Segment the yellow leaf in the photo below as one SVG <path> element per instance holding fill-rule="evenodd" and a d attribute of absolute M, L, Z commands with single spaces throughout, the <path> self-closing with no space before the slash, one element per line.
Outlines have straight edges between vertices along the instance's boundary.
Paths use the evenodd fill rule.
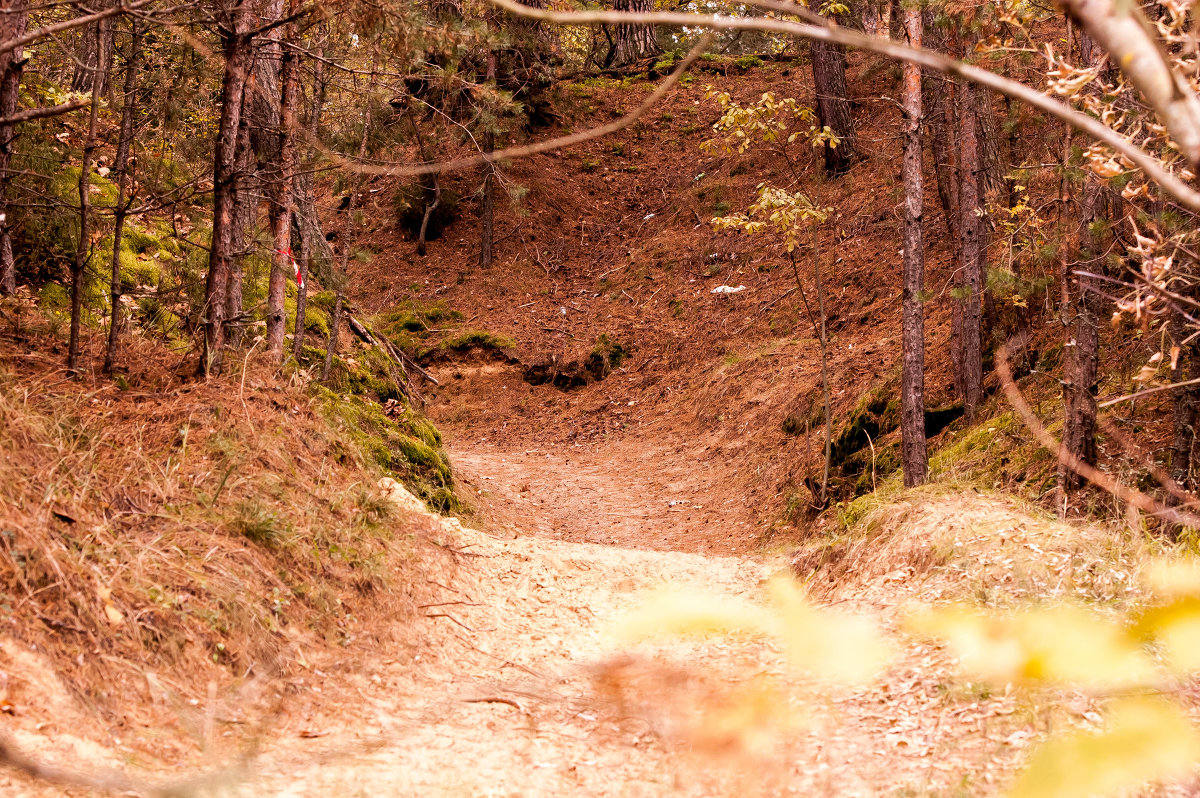
<path fill-rule="evenodd" d="M 106 603 L 104 607 L 106 616 L 110 624 L 114 625 L 119 625 L 124 622 L 125 616 L 112 603 Z"/>
<path fill-rule="evenodd" d="M 764 608 L 741 600 L 692 592 L 667 589 L 651 595 L 639 609 L 624 619 L 617 629 L 618 636 L 626 641 L 633 642 L 674 635 L 691 636 L 707 636 L 721 634 L 751 634 L 768 632 L 773 626 Z"/>
<path fill-rule="evenodd" d="M 1076 687 L 1120 687 L 1144 684 L 1153 680 L 1155 672 L 1151 662 L 1125 628 L 1095 613 L 1071 604 L 1030 610 L 1006 616 L 995 614 L 985 615 L 966 607 L 950 607 L 931 611 L 908 619 L 912 631 L 944 640 L 960 661 L 963 669 L 977 678 L 1002 683 L 1017 681 L 1062 683 Z"/>
<path fill-rule="evenodd" d="M 1200 559 L 1193 557 L 1175 559 L 1161 559 L 1150 562 L 1143 569 L 1141 578 L 1146 587 L 1158 598 L 1172 599 L 1187 596 L 1200 596 Z"/>
<path fill-rule="evenodd" d="M 779 634 L 786 647 L 789 661 L 792 666 L 826 680 L 843 683 L 863 683 L 878 677 L 893 656 L 893 650 L 876 624 L 868 618 L 815 606 L 805 596 L 799 586 L 792 579 L 778 578 L 769 583 L 769 591 L 781 624 Z"/>
<path fill-rule="evenodd" d="M 1200 755 L 1200 736 L 1181 709 L 1159 698 L 1125 699 L 1112 705 L 1106 730 L 1098 734 L 1078 732 L 1047 741 L 1035 751 L 1009 794 L 1013 798 L 1084 798 L 1122 793 L 1137 788 L 1150 781 L 1162 781 L 1187 777 Z"/>
<path fill-rule="evenodd" d="M 1150 610 L 1143 617 L 1143 627 L 1161 644 L 1168 666 L 1176 673 L 1184 675 L 1200 672 L 1200 598 L 1186 597 L 1167 606 Z"/>

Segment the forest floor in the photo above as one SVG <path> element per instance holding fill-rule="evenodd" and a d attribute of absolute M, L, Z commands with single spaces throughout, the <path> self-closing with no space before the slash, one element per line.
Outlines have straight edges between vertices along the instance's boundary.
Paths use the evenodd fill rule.
<path fill-rule="evenodd" d="M 1094 703 L 1073 693 L 1032 698 L 964 683 L 943 651 L 897 633 L 901 654 L 875 684 L 834 688 L 792 675 L 777 644 L 752 638 L 622 643 L 612 629 L 658 587 L 757 601 L 797 549 L 814 551 L 809 588 L 818 602 L 870 617 L 894 633 L 912 602 L 1059 596 L 1121 600 L 1140 552 L 1112 532 L 1047 521 L 1013 501 L 947 485 L 881 500 L 885 531 L 843 530 L 831 512 L 798 526 L 781 519 L 821 459 L 815 432 L 787 432 L 789 419 L 811 419 L 819 403 L 819 353 L 788 263 L 753 241 L 712 232 L 708 219 L 746 206 L 766 167 L 788 185 L 796 176 L 782 155 L 700 156 L 717 110 L 704 96 L 710 78 L 746 103 L 766 89 L 795 92 L 797 64 L 772 63 L 749 74 L 711 75 L 675 90 L 658 113 L 610 140 L 518 162 L 510 176 L 529 190 L 522 207 L 500 209 L 496 266 L 478 270 L 470 212 L 420 259 L 389 224 L 366 238 L 372 253 L 353 274 L 357 305 L 369 313 L 425 313 L 428 337 L 483 331 L 513 339 L 519 363 L 476 351 L 427 364 L 440 385 L 421 384 L 427 413 L 445 435 L 459 487 L 476 507 L 471 523 L 426 519 L 446 557 L 417 565 L 434 596 L 372 647 L 314 644 L 302 672 L 288 676 L 282 709 L 263 715 L 263 729 L 212 708 L 238 699 L 202 702 L 188 756 L 134 753 L 111 730 L 72 736 L 96 724 L 48 674 L 39 688 L 57 728 L 27 718 L 15 741 L 38 757 L 80 769 L 134 764 L 165 780 L 184 760 L 225 773 L 241 739 L 259 749 L 224 785 L 231 794 L 330 796 L 980 795 L 998 792 L 1032 743 L 1051 727 L 1095 727 Z M 889 147 L 896 128 L 890 103 L 863 100 L 862 137 L 874 145 L 862 166 L 841 182 L 821 180 L 815 157 L 804 158 L 802 173 L 839 212 L 823 253 L 830 299 L 832 396 L 839 425 L 870 390 L 886 390 L 897 374 L 899 312 L 895 209 L 879 199 L 898 196 Z M 628 348 L 632 356 L 603 380 L 569 392 L 525 381 L 524 366 L 582 360 L 604 335 Z M 949 300 L 942 290 L 928 306 L 930 406 L 949 401 Z M 566 99 L 591 115 L 630 107 L 650 84 L 592 81 L 575 86 Z M 945 286 L 951 270 L 938 217 L 929 214 L 930 284 Z M 846 563 L 832 568 L 820 558 L 821 545 L 856 533 Z M 62 794 L 0 772 L 0 794 Z M 891 95 L 891 72 L 861 78 L 869 96 Z M 369 216 L 387 218 L 389 192 L 379 191 Z M 468 175 L 453 184 L 465 199 L 475 190 Z M 746 286 L 734 295 L 713 293 L 722 286 Z"/>
<path fill-rule="evenodd" d="M 613 632 L 656 589 L 758 602 L 769 577 L 789 568 L 784 557 L 744 550 L 754 539 L 739 507 L 723 507 L 720 472 L 679 453 L 671 441 L 632 436 L 610 446 L 554 446 L 511 435 L 505 447 L 457 447 L 480 429 L 450 424 L 447 432 L 459 479 L 476 496 L 478 531 L 443 518 L 435 541 L 453 555 L 449 564 L 426 575 L 439 594 L 389 644 L 369 653 L 318 646 L 302 674 L 288 680 L 288 697 L 257 736 L 217 712 L 194 733 L 210 767 L 227 772 L 223 794 L 331 796 L 754 795 L 942 795 L 994 793 L 1058 710 L 1040 709 L 1009 692 L 996 694 L 956 681 L 951 661 L 932 646 L 903 638 L 901 655 L 877 683 L 842 688 L 794 676 L 778 646 L 762 639 L 653 640 L 630 645 Z M 1074 529 L 1024 516 L 1005 500 L 947 490 L 915 497 L 901 514 L 915 524 L 890 550 L 886 535 L 857 574 L 842 574 L 831 588 L 813 584 L 821 602 L 866 615 L 894 630 L 898 610 L 910 603 L 978 590 L 977 580 L 1011 587 L 1023 567 L 983 529 L 1007 529 L 998 539 L 1052 561 L 1055 542 L 1070 541 L 1071 559 L 1081 552 Z M 76 768 L 128 764 L 118 749 L 108 751 L 65 733 L 51 740 L 28 732 L 16 741 L 37 756 Z M 932 569 L 921 565 L 933 529 L 960 543 L 961 559 Z M 233 749 L 221 736 L 251 739 L 258 753 L 242 767 L 229 766 Z M 3 794 L 61 794 L 10 775 L 0 775 Z M 1084 722 L 1093 706 L 1078 696 L 1060 706 L 1071 722 Z"/>
<path fill-rule="evenodd" d="M 881 685 L 832 689 L 791 677 L 780 649 L 762 641 L 721 639 L 622 646 L 611 632 L 656 589 L 758 601 L 765 581 L 787 563 L 762 556 L 688 552 L 711 539 L 689 509 L 705 497 L 686 477 L 694 463 L 661 470 L 662 452 L 651 445 L 640 452 L 491 451 L 459 454 L 455 464 L 468 484 L 486 495 L 486 532 L 447 522 L 445 544 L 459 553 L 464 565 L 445 584 L 445 598 L 415 630 L 424 643 L 417 663 L 380 653 L 330 702 L 277 728 L 252 779 L 255 794 L 511 796 L 572 795 L 924 795 L 993 793 L 1037 734 L 1030 715 L 1014 695 L 956 687 L 947 657 L 912 641 Z M 885 580 L 843 581 L 833 602 L 889 621 L 896 609 L 931 586 Z M 936 501 L 938 520 L 1007 513 L 998 503 L 956 496 Z M 757 693 L 766 678 L 779 690 L 765 706 Z M 640 471 L 658 475 L 643 482 Z"/>

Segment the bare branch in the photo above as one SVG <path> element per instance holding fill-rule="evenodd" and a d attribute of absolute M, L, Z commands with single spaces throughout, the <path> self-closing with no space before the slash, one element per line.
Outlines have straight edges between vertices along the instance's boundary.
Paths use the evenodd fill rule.
<path fill-rule="evenodd" d="M 1177 508 L 1170 507 L 1142 492 L 1126 486 L 1108 474 L 1074 456 L 1049 432 L 1027 403 L 1013 379 L 1008 354 L 1008 343 L 1000 346 L 996 354 L 996 372 L 1006 396 L 1018 415 L 1041 445 L 1057 455 L 1058 461 L 1096 486 L 1138 509 L 1169 523 L 1200 529 L 1200 515 Z"/>
<path fill-rule="evenodd" d="M 135 0 L 129 4 L 122 3 L 104 10 L 47 25 L 29 32 L 24 35 L 0 43 L 0 54 L 6 53 L 51 35 L 95 22 L 114 16 L 123 15 L 152 4 L 157 0 Z"/>
<path fill-rule="evenodd" d="M 68 113 L 90 105 L 90 98 L 78 98 L 61 104 L 50 107 L 31 109 L 19 112 L 8 117 L 0 118 L 0 126 L 14 125 L 21 123 Z"/>
<path fill-rule="evenodd" d="M 1059 119 L 1124 155 L 1165 191 L 1190 210 L 1200 213 L 1200 193 L 1165 168 L 1162 162 L 1099 121 L 1027 85 L 935 52 L 835 26 L 821 26 L 786 20 L 758 17 L 748 18 L 675 12 L 658 12 L 635 14 L 608 11 L 562 12 L 538 9 L 510 0 L 488 0 L 493 4 L 515 15 L 567 25 L 633 23 L 718 30 L 758 30 L 792 35 L 869 51 L 959 77 L 1020 101 Z"/>
<path fill-rule="evenodd" d="M 488 154 L 459 159 L 448 162 L 403 166 L 368 165 L 354 162 L 317 142 L 310 142 L 341 167 L 357 170 L 361 173 L 391 176 L 415 176 L 475 167 L 486 163 L 513 158 L 522 157 L 567 147 L 616 132 L 634 123 L 661 100 L 664 95 L 676 84 L 682 75 L 706 49 L 714 37 L 711 33 L 705 35 L 658 88 L 636 109 L 611 123 L 575 134 L 559 137 L 534 144 L 510 147 Z"/>
<path fill-rule="evenodd" d="M 1152 107 L 1183 154 L 1194 165 L 1200 162 L 1200 102 L 1180 74 L 1171 68 L 1160 43 L 1137 5 L 1127 0 L 1063 0 L 1067 10 L 1092 38 L 1096 40 Z"/>
<path fill-rule="evenodd" d="M 1200 377 L 1188 380 L 1150 388 L 1114 398 L 1098 403 L 1097 408 L 1106 408 L 1122 402 L 1134 400 L 1139 398 L 1157 393 L 1200 384 Z"/>

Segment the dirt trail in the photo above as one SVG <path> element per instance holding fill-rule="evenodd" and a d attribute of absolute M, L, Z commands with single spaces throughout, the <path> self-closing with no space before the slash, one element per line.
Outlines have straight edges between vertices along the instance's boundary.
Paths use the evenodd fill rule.
<path fill-rule="evenodd" d="M 314 659 L 308 672 L 289 680 L 288 710 L 272 722 L 261 754 L 247 773 L 232 778 L 232 794 L 263 796 L 692 796 L 933 794 L 969 783 L 969 794 L 991 794 L 1028 739 L 1001 730 L 1014 711 L 1012 698 L 948 694 L 949 666 L 938 653 L 914 644 L 881 685 L 857 689 L 819 687 L 789 673 L 780 651 L 767 641 L 708 640 L 620 646 L 610 631 L 656 587 L 757 600 L 765 580 L 784 565 L 755 555 L 722 556 L 691 551 L 722 518 L 722 510 L 704 506 L 706 469 L 643 441 L 601 449 L 458 451 L 455 461 L 467 484 L 482 492 L 488 532 L 465 528 L 455 520 L 433 520 L 436 542 L 452 554 L 453 566 L 427 576 L 441 593 L 396 641 L 369 660 Z M 51 794 L 15 777 L 0 775 L 0 794 Z M 94 751 L 79 751 L 87 759 L 119 760 L 119 751 L 98 758 Z"/>
<path fill-rule="evenodd" d="M 698 501 L 676 478 L 697 469 L 656 467 L 671 453 L 653 449 L 637 461 L 616 450 L 601 452 L 459 452 L 455 461 L 470 485 L 484 485 L 492 531 L 482 532 L 444 521 L 444 544 L 458 553 L 461 566 L 442 583 L 446 598 L 418 622 L 419 647 L 387 656 L 358 677 L 359 698 L 293 722 L 266 757 L 254 793 L 266 795 L 665 796 L 929 794 L 970 784 L 970 794 L 992 794 L 1031 736 L 1007 732 L 1014 698 L 947 694 L 950 666 L 936 651 L 913 644 L 880 687 L 829 690 L 790 676 L 780 652 L 764 642 L 677 642 L 621 648 L 608 632 L 655 587 L 758 599 L 764 580 L 783 565 L 758 558 L 648 549 L 695 543 L 694 518 L 668 503 Z M 754 694 L 765 676 L 779 689 L 766 703 Z"/>
<path fill-rule="evenodd" d="M 520 534 L 534 534 L 566 541 L 594 543 L 640 549 L 726 554 L 750 551 L 754 530 L 741 498 L 723 487 L 721 474 L 704 463 L 692 462 L 689 450 L 633 438 L 599 446 L 540 447 L 513 452 L 495 448 L 473 447 L 469 450 L 449 449 L 457 472 L 476 496 L 486 528 Z"/>

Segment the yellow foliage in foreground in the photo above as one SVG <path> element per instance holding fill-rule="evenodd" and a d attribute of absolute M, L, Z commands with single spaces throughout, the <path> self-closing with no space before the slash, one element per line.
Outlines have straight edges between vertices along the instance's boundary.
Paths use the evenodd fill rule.
<path fill-rule="evenodd" d="M 903 624 L 907 633 L 937 641 L 957 658 L 965 678 L 1027 688 L 1070 688 L 1102 697 L 1120 690 L 1126 697 L 1113 699 L 1102 731 L 1070 731 L 1052 736 L 1037 747 L 1009 793 L 1016 798 L 1067 798 L 1121 794 L 1146 784 L 1184 778 L 1200 760 L 1200 733 L 1176 701 L 1143 695 L 1146 691 L 1165 692 L 1200 671 L 1200 561 L 1151 562 L 1144 570 L 1145 605 L 1123 617 L 1068 602 L 1003 613 L 955 603 L 911 613 Z M 772 579 L 761 602 L 666 590 L 653 595 L 618 628 L 626 642 L 654 641 L 669 636 L 726 636 L 769 639 L 778 643 L 794 670 L 825 683 L 865 683 L 877 678 L 894 658 L 898 641 L 872 618 L 815 605 L 791 579 Z M 767 692 L 751 690 L 746 694 L 757 698 L 741 711 L 727 705 L 715 723 L 753 726 Z"/>

